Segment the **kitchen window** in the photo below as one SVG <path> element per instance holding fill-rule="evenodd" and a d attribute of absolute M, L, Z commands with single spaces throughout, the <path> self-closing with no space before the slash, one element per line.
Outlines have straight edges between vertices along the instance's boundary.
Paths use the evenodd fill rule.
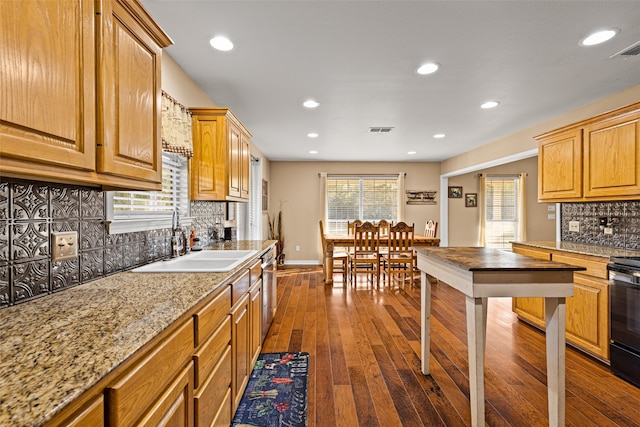
<path fill-rule="evenodd" d="M 188 217 L 189 213 L 187 159 L 179 154 L 163 152 L 162 191 L 115 191 L 107 192 L 106 204 L 107 208 L 107 217 L 109 233 L 114 234 L 163 228 L 172 228 L 174 211 L 180 212 L 180 226 L 189 226 L 190 221 Z"/>
<path fill-rule="evenodd" d="M 386 175 L 346 176 L 328 175 L 326 181 L 327 219 L 326 232 L 332 234 L 347 234 L 347 223 L 356 219 L 360 219 L 364 221 L 378 221 L 382 219 L 396 222 L 399 217 L 399 175 Z"/>

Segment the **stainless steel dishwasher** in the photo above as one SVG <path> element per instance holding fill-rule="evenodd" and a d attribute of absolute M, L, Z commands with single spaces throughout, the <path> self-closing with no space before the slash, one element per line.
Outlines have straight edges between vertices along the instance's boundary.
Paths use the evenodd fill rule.
<path fill-rule="evenodd" d="M 275 268 L 275 251 L 272 247 L 261 256 L 262 262 L 263 297 L 263 308 L 262 331 L 262 340 L 264 340 L 273 321 L 277 307 L 277 282 Z"/>

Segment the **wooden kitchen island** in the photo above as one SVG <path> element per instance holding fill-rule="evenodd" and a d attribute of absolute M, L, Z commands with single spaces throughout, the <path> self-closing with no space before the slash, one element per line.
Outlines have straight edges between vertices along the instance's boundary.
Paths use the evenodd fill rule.
<path fill-rule="evenodd" d="M 564 426 L 565 412 L 565 298 L 573 295 L 573 273 L 585 268 L 561 263 L 537 259 L 499 249 L 471 247 L 415 247 L 418 254 L 418 267 L 421 271 L 421 313 L 422 371 L 425 375 L 430 373 L 429 361 L 430 349 L 430 313 L 431 283 L 427 275 L 439 280 L 463 293 L 466 298 L 467 334 L 468 341 L 471 421 L 473 426 L 485 426 L 484 399 L 484 359 L 487 318 L 487 303 L 489 297 L 545 297 L 547 379 L 549 418 L 549 426 Z"/>

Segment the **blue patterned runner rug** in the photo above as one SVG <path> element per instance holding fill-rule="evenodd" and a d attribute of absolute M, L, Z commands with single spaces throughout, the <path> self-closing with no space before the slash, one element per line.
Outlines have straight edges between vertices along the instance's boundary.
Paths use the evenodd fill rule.
<path fill-rule="evenodd" d="M 286 353 L 268 353 L 260 354 L 252 372 L 247 386 L 232 422 L 233 427 L 249 426 L 276 427 L 286 426 L 307 427 L 307 398 L 309 354 L 305 352 L 288 352 Z"/>

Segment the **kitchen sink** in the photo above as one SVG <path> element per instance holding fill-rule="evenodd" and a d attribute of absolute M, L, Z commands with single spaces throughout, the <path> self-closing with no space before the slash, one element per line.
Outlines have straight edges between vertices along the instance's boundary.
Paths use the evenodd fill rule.
<path fill-rule="evenodd" d="M 255 250 L 231 250 L 227 251 L 221 250 L 208 250 L 200 252 L 193 252 L 184 256 L 164 261 L 160 261 L 136 268 L 130 271 L 137 273 L 180 272 L 226 272 L 233 269 L 257 253 Z"/>

